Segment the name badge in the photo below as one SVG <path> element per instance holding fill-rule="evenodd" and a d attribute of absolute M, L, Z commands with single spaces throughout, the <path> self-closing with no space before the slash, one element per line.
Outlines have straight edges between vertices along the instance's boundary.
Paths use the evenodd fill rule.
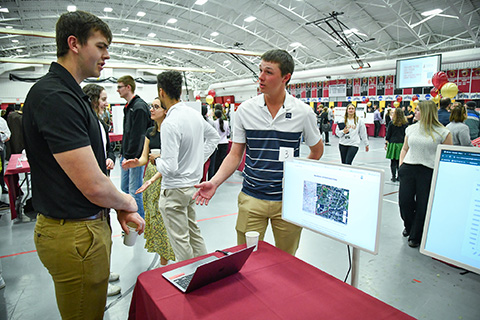
<path fill-rule="evenodd" d="M 283 162 L 294 157 L 294 150 L 293 148 L 285 147 L 280 147 L 279 150 L 279 156 L 278 160 Z"/>

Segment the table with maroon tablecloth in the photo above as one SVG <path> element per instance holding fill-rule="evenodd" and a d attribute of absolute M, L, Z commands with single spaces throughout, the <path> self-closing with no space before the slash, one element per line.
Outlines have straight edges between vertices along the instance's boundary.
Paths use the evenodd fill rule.
<path fill-rule="evenodd" d="M 123 134 L 109 133 L 109 138 L 110 142 L 113 142 L 122 141 L 123 137 Z"/>
<path fill-rule="evenodd" d="M 7 185 L 9 192 L 9 203 L 11 215 L 12 220 L 17 218 L 17 214 L 16 203 L 18 197 L 20 196 L 21 192 L 19 181 L 19 173 L 30 173 L 30 166 L 28 161 L 19 161 L 22 155 L 23 154 L 12 154 L 9 161 L 4 173 L 4 180 Z"/>
<path fill-rule="evenodd" d="M 373 124 L 367 123 L 369 124 L 364 124 L 366 125 L 367 133 L 368 136 L 374 136 L 374 124 Z M 386 128 L 384 124 L 381 124 L 380 130 L 379 133 L 379 137 L 385 137 L 386 135 Z M 332 126 L 332 132 L 334 136 L 337 125 L 337 123 L 333 123 Z"/>
<path fill-rule="evenodd" d="M 162 277 L 162 273 L 204 257 L 197 258 L 145 272 L 139 275 L 133 294 L 128 319 L 226 319 L 230 320 L 239 319 L 366 319 L 414 319 L 389 305 L 284 252 L 261 240 L 258 251 L 253 252 L 240 272 L 189 293 L 184 294 Z M 232 252 L 242 249 L 245 245 L 225 249 Z M 214 253 L 220 257 L 221 253 Z"/>

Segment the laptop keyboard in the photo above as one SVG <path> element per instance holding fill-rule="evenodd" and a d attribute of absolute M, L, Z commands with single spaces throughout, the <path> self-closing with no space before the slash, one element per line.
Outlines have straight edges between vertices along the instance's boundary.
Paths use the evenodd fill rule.
<path fill-rule="evenodd" d="M 188 288 L 187 287 L 194 275 L 194 273 L 187 275 L 173 280 L 174 282 L 184 289 Z"/>

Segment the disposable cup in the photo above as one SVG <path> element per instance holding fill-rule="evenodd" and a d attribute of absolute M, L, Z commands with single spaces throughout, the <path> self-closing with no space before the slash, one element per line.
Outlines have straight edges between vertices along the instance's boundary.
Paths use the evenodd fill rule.
<path fill-rule="evenodd" d="M 151 149 L 150 152 L 152 154 L 159 155 L 161 151 L 160 149 Z"/>
<path fill-rule="evenodd" d="M 129 234 L 125 234 L 124 237 L 124 245 L 129 246 L 134 246 L 138 233 L 136 230 L 137 226 L 136 224 L 132 222 L 129 222 L 128 221 L 127 226 L 129 230 Z"/>
<path fill-rule="evenodd" d="M 259 232 L 255 231 L 249 231 L 245 233 L 247 247 L 255 246 L 254 252 L 255 251 L 257 251 L 258 247 L 259 236 Z"/>

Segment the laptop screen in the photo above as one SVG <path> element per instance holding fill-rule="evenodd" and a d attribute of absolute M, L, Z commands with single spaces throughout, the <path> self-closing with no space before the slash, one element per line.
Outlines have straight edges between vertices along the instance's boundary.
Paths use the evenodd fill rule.
<path fill-rule="evenodd" d="M 301 159 L 297 159 L 284 162 L 283 210 L 282 215 L 283 219 L 363 250 L 376 254 L 378 250 L 378 238 L 380 221 L 381 205 L 383 194 L 383 170 L 380 170 Z"/>
<path fill-rule="evenodd" d="M 427 255 L 480 274 L 480 148 L 440 145 L 437 150 L 436 159 L 423 235 L 420 252 Z"/>

